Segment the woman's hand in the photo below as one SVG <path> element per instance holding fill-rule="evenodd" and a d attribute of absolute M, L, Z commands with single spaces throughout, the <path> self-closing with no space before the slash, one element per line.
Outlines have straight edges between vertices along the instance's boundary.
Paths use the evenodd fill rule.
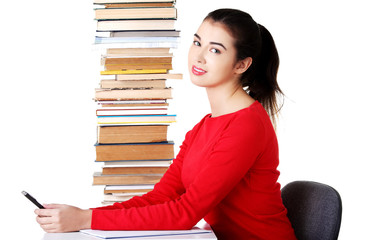
<path fill-rule="evenodd" d="M 67 232 L 78 231 L 82 229 L 86 229 L 91 228 L 91 224 L 92 210 L 83 210 L 79 208 L 73 206 L 60 204 L 44 204 L 45 209 L 36 209 L 34 213 L 38 215 L 36 220 L 40 225 L 43 230 L 50 233 L 61 232 Z"/>

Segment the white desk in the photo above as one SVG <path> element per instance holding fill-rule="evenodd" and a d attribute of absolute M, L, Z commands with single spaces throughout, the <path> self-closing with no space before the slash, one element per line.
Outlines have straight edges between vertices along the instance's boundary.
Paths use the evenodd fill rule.
<path fill-rule="evenodd" d="M 196 234 L 180 235 L 171 236 L 149 237 L 127 238 L 118 238 L 121 239 L 130 239 L 151 240 L 189 240 L 194 239 L 213 240 L 217 240 L 216 236 L 212 233 L 204 233 L 200 234 Z M 43 238 L 42 240 L 101 240 L 102 238 L 95 237 L 85 234 L 78 232 L 73 232 L 71 233 L 46 233 Z"/>
<path fill-rule="evenodd" d="M 192 240 L 196 239 L 209 240 L 217 240 L 217 238 L 209 225 L 203 219 L 194 227 L 210 231 L 207 233 L 185 234 L 186 235 L 169 235 L 165 236 L 147 237 L 133 237 L 115 238 L 111 240 L 118 240 L 118 239 L 122 240 L 126 239 L 126 240 L 130 239 L 147 240 Z M 84 233 L 78 232 L 73 232 L 71 233 L 46 233 L 42 239 L 43 240 L 103 240 L 103 238 L 92 236 Z"/>

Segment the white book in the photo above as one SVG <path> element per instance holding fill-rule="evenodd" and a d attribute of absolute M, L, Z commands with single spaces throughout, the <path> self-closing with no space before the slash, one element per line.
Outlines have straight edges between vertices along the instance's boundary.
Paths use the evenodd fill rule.
<path fill-rule="evenodd" d="M 139 124 L 146 125 L 150 124 L 151 125 L 162 123 L 171 123 L 176 122 L 176 115 L 126 115 L 123 115 L 119 116 L 97 116 L 97 124 L 100 125 L 116 125 L 121 124 L 121 125 L 125 124 L 129 125 L 133 124 L 134 125 Z"/>
<path fill-rule="evenodd" d="M 176 43 L 180 42 L 180 38 L 178 37 L 102 37 L 96 36 L 95 39 L 95 44 L 114 43 L 154 43 L 169 42 Z"/>
<path fill-rule="evenodd" d="M 173 57 L 173 53 L 131 53 L 133 54 L 127 53 L 107 53 L 103 55 L 102 54 L 102 58 L 138 58 L 155 57 Z M 115 77 L 114 78 L 115 80 Z"/>
<path fill-rule="evenodd" d="M 134 193 L 132 194 L 119 195 L 109 194 L 105 194 L 104 197 L 104 201 L 107 202 L 121 202 L 126 201 L 136 196 L 141 196 L 145 194 L 146 193 Z"/>
<path fill-rule="evenodd" d="M 91 46 L 94 51 L 99 51 L 104 49 L 117 48 L 178 48 L 179 44 L 180 43 L 174 42 L 127 42 L 123 43 L 97 43 Z"/>
<path fill-rule="evenodd" d="M 88 229 L 84 230 L 80 230 L 81 233 L 87 234 L 104 239 L 128 238 L 153 237 L 158 237 L 167 236 L 174 237 L 170 239 L 179 239 L 178 236 L 181 236 L 190 237 L 185 239 L 193 239 L 191 235 L 202 234 L 212 234 L 212 230 L 208 230 L 197 228 L 199 227 L 194 227 L 193 229 L 189 230 L 168 230 L 140 231 L 112 231 L 92 230 Z M 217 239 L 215 238 L 209 238 L 212 239 Z"/>
<path fill-rule="evenodd" d="M 179 30 L 161 31 L 155 31 L 151 30 L 153 31 L 130 31 L 112 32 L 111 31 L 109 35 L 104 35 L 107 37 L 178 37 L 180 36 L 180 32 Z"/>
<path fill-rule="evenodd" d="M 112 196 L 117 197 L 121 197 L 136 196 L 141 196 L 145 194 L 147 192 L 136 192 L 132 193 L 115 193 L 111 194 Z"/>
<path fill-rule="evenodd" d="M 98 21 L 97 24 L 97 31 L 127 31 L 148 30 L 175 30 L 174 28 L 176 20 L 174 19 L 167 19 L 159 20 L 161 19 L 158 19 L 154 20 L 108 20 Z"/>

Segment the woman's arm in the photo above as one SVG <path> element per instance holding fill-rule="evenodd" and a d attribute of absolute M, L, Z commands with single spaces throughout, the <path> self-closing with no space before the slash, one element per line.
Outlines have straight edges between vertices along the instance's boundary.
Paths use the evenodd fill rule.
<path fill-rule="evenodd" d="M 116 203 L 110 206 L 84 210 L 73 206 L 60 204 L 44 204 L 45 209 L 36 209 L 34 214 L 38 214 L 36 220 L 44 231 L 51 233 L 58 232 L 67 232 L 78 231 L 82 229 L 87 229 L 91 228 L 92 211 L 112 211 L 118 209 L 126 209 L 134 207 L 135 208 L 158 204 L 178 198 L 183 191 L 182 185 L 180 179 L 180 166 L 178 158 L 176 158 L 161 180 L 152 191 L 140 197 L 135 197 L 128 201 L 120 203 Z"/>
<path fill-rule="evenodd" d="M 37 215 L 36 219 L 45 232 L 64 232 L 77 231 L 83 229 L 91 228 L 92 210 L 101 210 L 105 211 L 107 210 L 126 209 L 134 207 L 141 207 L 158 204 L 178 198 L 185 190 L 181 182 L 181 177 L 180 177 L 183 158 L 188 145 L 189 133 L 188 132 L 182 145 L 181 145 L 179 153 L 161 180 L 152 191 L 142 196 L 133 198 L 127 201 L 120 203 L 116 203 L 112 205 L 103 207 L 85 210 L 69 205 L 55 204 L 44 204 L 46 209 L 38 209 L 34 211 Z"/>
<path fill-rule="evenodd" d="M 161 203 L 142 207 L 132 207 L 127 209 L 103 210 L 94 209 L 92 217 L 92 228 L 106 230 L 131 230 L 136 229 L 141 230 L 162 229 L 160 230 L 177 229 L 190 229 L 220 202 L 240 182 L 257 158 L 262 150 L 264 135 L 261 123 L 255 119 L 251 119 L 237 125 L 226 130 L 222 136 L 217 136 L 217 142 L 214 148 L 206 157 L 204 164 L 199 167 L 200 171 L 194 178 L 193 182 L 186 188 L 185 192 L 175 199 Z"/>

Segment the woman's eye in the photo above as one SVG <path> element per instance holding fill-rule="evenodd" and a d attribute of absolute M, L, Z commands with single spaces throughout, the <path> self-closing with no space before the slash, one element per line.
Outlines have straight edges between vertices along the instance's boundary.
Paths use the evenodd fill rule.
<path fill-rule="evenodd" d="M 214 48 L 210 50 L 212 53 L 218 53 L 219 55 L 220 51 L 217 49 Z"/>
<path fill-rule="evenodd" d="M 197 46 L 200 46 L 200 43 L 197 41 L 193 41 L 193 44 Z"/>

